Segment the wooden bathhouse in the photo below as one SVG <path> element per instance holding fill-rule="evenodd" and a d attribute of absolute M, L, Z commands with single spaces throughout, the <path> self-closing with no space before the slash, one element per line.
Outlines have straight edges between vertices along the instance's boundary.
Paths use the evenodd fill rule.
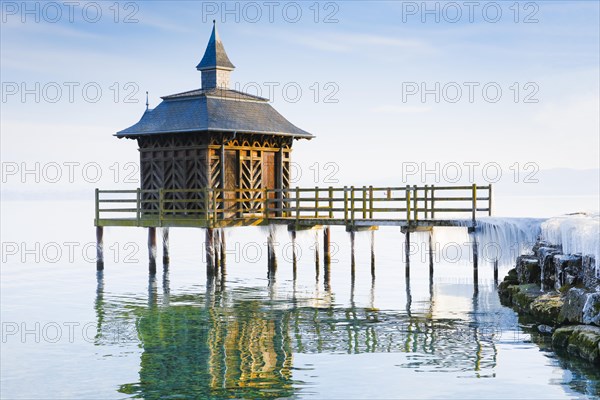
<path fill-rule="evenodd" d="M 139 146 L 142 200 L 145 215 L 158 208 L 160 189 L 164 189 L 164 203 L 170 215 L 177 215 L 179 209 L 187 216 L 193 215 L 193 210 L 202 208 L 202 189 L 216 190 L 221 214 L 226 217 L 242 217 L 256 212 L 262 204 L 260 200 L 264 189 L 289 189 L 291 152 L 294 139 L 312 139 L 313 135 L 295 126 L 273 108 L 268 99 L 230 89 L 230 75 L 235 68 L 228 56 L 213 21 L 212 33 L 203 56 L 196 68 L 201 74 L 201 88 L 162 97 L 162 101 L 155 109 L 147 109 L 137 123 L 117 133 L 117 137 L 137 140 Z M 283 192 L 270 192 L 271 197 Z"/>
<path fill-rule="evenodd" d="M 201 88 L 162 97 L 162 102 L 154 109 L 146 109 L 139 122 L 117 133 L 117 138 L 136 139 L 139 147 L 141 184 L 136 190 L 95 190 L 95 223 L 96 228 L 98 269 L 103 269 L 103 226 L 148 227 L 148 244 L 151 272 L 155 266 L 156 248 L 156 227 L 163 231 L 163 263 L 168 264 L 168 231 L 170 227 L 196 227 L 206 229 L 207 271 L 211 276 L 217 266 L 215 248 L 220 247 L 220 260 L 224 260 L 224 237 L 222 227 L 286 225 L 294 243 L 296 230 L 324 228 L 323 241 L 325 266 L 330 262 L 330 226 L 345 226 L 354 244 L 354 231 L 373 230 L 381 226 L 398 226 L 404 233 L 407 258 L 410 250 L 409 233 L 416 230 L 431 230 L 437 226 L 476 227 L 476 214 L 481 213 L 492 214 L 492 185 L 441 186 L 393 185 L 381 187 L 366 186 L 320 187 L 290 187 L 291 159 L 292 146 L 295 139 L 310 139 L 314 136 L 291 123 L 272 107 L 268 99 L 230 89 L 230 76 L 234 69 L 214 25 L 204 54 L 196 68 L 201 72 Z M 276 265 L 272 229 L 268 237 L 269 256 L 269 271 L 274 271 Z M 214 229 L 220 229 L 221 245 L 215 246 Z"/>

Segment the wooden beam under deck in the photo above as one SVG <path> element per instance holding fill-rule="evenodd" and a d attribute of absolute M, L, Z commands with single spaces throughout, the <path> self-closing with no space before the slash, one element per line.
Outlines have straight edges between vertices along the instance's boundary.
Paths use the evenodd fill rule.
<path fill-rule="evenodd" d="M 465 227 L 472 230 L 475 226 L 471 220 L 458 219 L 440 220 L 420 220 L 416 221 L 372 219 L 357 219 L 353 221 L 347 221 L 342 219 L 318 218 L 264 218 L 251 217 L 247 218 L 232 218 L 215 221 L 195 218 L 181 218 L 123 219 L 119 218 L 111 219 L 101 219 L 95 220 L 95 226 L 102 227 L 112 226 L 149 228 L 156 227 L 181 227 L 218 228 L 277 225 L 287 225 L 289 230 L 298 231 L 302 230 L 321 229 L 325 226 L 344 226 L 347 231 L 363 231 L 378 230 L 380 226 L 394 226 L 399 227 L 404 231 L 408 229 L 413 232 L 418 231 L 428 231 L 435 227 Z"/>

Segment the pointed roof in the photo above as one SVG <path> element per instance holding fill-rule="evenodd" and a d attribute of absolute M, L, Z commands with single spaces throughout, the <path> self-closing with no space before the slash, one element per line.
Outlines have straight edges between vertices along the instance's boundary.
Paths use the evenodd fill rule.
<path fill-rule="evenodd" d="M 162 97 L 163 101 L 154 109 L 146 111 L 138 123 L 117 133 L 117 137 L 134 138 L 157 134 L 173 134 L 191 132 L 234 132 L 254 134 L 266 134 L 311 139 L 313 135 L 295 126 L 273 108 L 269 103 L 268 99 L 229 89 L 212 88 L 210 89 L 199 89 Z"/>
<path fill-rule="evenodd" d="M 218 34 L 216 27 L 216 21 L 213 19 L 213 30 L 203 57 L 199 64 L 196 66 L 197 70 L 217 69 L 215 68 L 233 70 L 235 67 L 229 59 L 226 53 L 222 42 Z"/>

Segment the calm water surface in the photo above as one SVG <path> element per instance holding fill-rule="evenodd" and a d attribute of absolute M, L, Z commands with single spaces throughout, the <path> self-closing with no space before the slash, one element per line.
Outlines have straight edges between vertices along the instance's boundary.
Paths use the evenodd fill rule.
<path fill-rule="evenodd" d="M 290 240 L 286 230 L 277 230 L 279 266 L 275 281 L 266 278 L 266 229 L 248 228 L 227 231 L 227 272 L 223 278 L 207 280 L 203 260 L 203 231 L 192 229 L 171 229 L 171 263 L 168 269 L 158 268 L 156 275 L 148 272 L 144 229 L 114 228 L 105 230 L 106 265 L 103 274 L 95 271 L 93 242 L 94 234 L 90 204 L 44 203 L 46 210 L 69 211 L 74 218 L 65 224 L 56 211 L 44 225 L 19 224 L 25 217 L 34 222 L 41 216 L 17 203 L 2 203 L 2 242 L 18 244 L 17 255 L 3 249 L 1 292 L 2 315 L 1 398 L 254 398 L 258 397 L 337 398 L 594 398 L 600 391 L 598 372 L 586 364 L 558 357 L 548 350 L 545 338 L 531 333 L 525 321 L 519 321 L 515 313 L 499 304 L 489 263 L 480 264 L 480 283 L 475 291 L 468 250 L 444 251 L 444 244 L 469 240 L 461 230 L 440 231 L 435 238 L 441 246 L 435 259 L 433 281 L 429 277 L 425 235 L 412 237 L 419 249 L 410 264 L 410 278 L 406 278 L 402 236 L 398 229 L 383 229 L 375 233 L 376 277 L 370 277 L 370 233 L 357 233 L 357 256 L 354 279 L 351 274 L 348 233 L 332 228 L 334 254 L 329 277 L 315 265 L 314 232 L 300 232 L 297 277 L 293 280 Z M 502 264 L 501 276 L 511 267 Z"/>

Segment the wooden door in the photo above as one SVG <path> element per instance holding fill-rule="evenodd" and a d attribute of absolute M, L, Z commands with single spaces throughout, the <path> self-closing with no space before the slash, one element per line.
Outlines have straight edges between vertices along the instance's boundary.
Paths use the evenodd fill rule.
<path fill-rule="evenodd" d="M 263 153 L 263 169 L 262 173 L 263 179 L 263 188 L 270 189 L 276 189 L 276 173 L 275 152 L 265 151 Z M 274 192 L 270 192 L 268 195 L 269 199 L 274 199 L 276 197 Z M 277 205 L 274 203 L 269 203 L 269 207 L 272 208 Z M 274 216 L 274 214 L 270 212 L 270 216 Z"/>
<path fill-rule="evenodd" d="M 225 150 L 225 164 L 224 187 L 225 191 L 224 194 L 224 208 L 225 218 L 234 218 L 238 209 L 238 204 L 236 200 L 239 194 L 234 190 L 239 188 L 238 158 L 236 150 Z"/>

